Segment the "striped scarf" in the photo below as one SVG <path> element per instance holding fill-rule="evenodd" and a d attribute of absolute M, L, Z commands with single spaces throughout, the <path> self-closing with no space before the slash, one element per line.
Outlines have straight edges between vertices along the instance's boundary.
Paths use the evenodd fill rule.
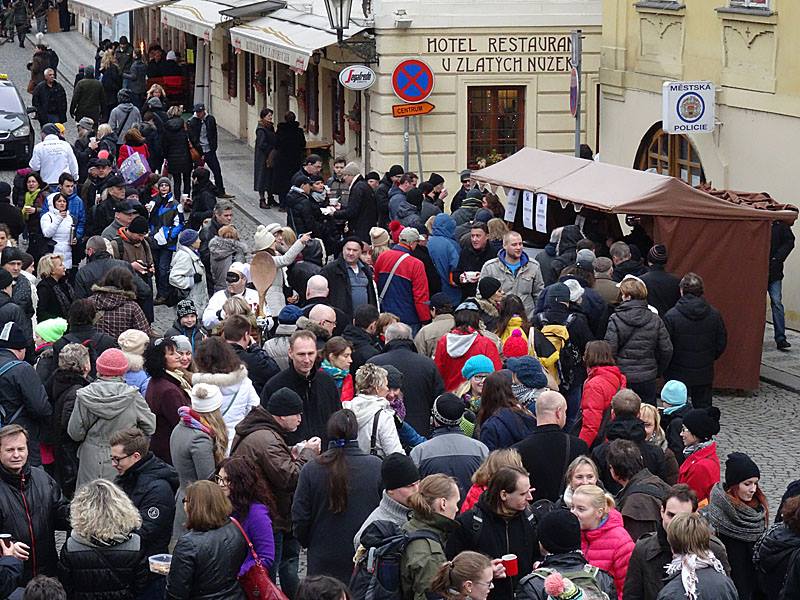
<path fill-rule="evenodd" d="M 204 432 L 212 438 L 215 438 L 215 433 L 208 424 L 207 420 L 188 406 L 183 406 L 178 408 L 178 415 L 182 424 L 187 427 Z"/>

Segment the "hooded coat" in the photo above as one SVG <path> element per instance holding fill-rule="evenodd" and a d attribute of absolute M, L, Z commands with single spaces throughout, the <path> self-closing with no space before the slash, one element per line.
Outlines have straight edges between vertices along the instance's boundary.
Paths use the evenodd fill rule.
<path fill-rule="evenodd" d="M 628 565 L 634 546 L 634 542 L 624 527 L 622 515 L 615 509 L 611 510 L 605 519 L 595 530 L 581 530 L 581 550 L 589 563 L 606 571 L 613 577 L 618 599 L 622 600 L 624 586 Z"/>
<path fill-rule="evenodd" d="M 496 370 L 502 369 L 502 365 L 497 347 L 489 338 L 474 330 L 459 330 L 454 328 L 451 332 L 439 339 L 435 352 L 434 361 L 442 376 L 446 390 L 450 391 L 454 390 L 465 381 L 461 371 L 466 361 L 473 356 L 482 354 L 491 359 Z"/>
<path fill-rule="evenodd" d="M 246 262 L 247 247 L 244 242 L 239 240 L 223 238 L 218 235 L 210 240 L 209 245 L 209 250 L 211 258 L 211 274 L 214 292 L 227 288 L 226 275 L 232 262 Z"/>
<path fill-rule="evenodd" d="M 300 169 L 306 144 L 305 134 L 297 121 L 285 121 L 278 124 L 276 128 L 276 143 L 277 155 L 274 163 L 273 178 L 273 186 L 275 191 L 282 193 L 287 192 L 291 186 L 291 178 Z"/>
<path fill-rule="evenodd" d="M 800 555 L 800 535 L 792 531 L 784 522 L 773 525 L 759 540 L 754 547 L 753 561 L 758 579 L 759 587 L 765 598 L 775 599 L 779 598 L 781 589 L 786 579 L 790 563 L 794 557 Z"/>
<path fill-rule="evenodd" d="M 498 410 L 480 425 L 480 441 L 484 443 L 490 451 L 507 448 L 525 439 L 536 430 L 536 419 L 530 413 L 505 407 Z"/>
<path fill-rule="evenodd" d="M 678 300 L 677 304 L 665 314 L 663 319 L 673 346 L 672 358 L 664 375 L 667 380 L 675 379 L 684 382 L 687 387 L 712 384 L 714 377 L 714 362 L 722 355 L 727 345 L 727 334 L 722 315 L 702 297 L 686 294 Z"/>
<path fill-rule="evenodd" d="M 136 296 L 134 292 L 119 289 L 115 287 L 93 285 L 92 289 L 93 293 L 91 297 L 97 311 L 101 315 L 96 325 L 97 330 L 108 335 L 114 339 L 118 338 L 120 334 L 129 329 L 137 329 L 146 333 L 150 333 L 150 325 L 141 308 L 135 301 Z"/>
<path fill-rule="evenodd" d="M 106 96 L 104 88 L 102 84 L 99 80 L 92 78 L 84 78 L 75 85 L 69 111 L 77 123 L 83 117 L 93 118 L 95 124 L 100 123 L 100 116 L 106 104 Z"/>
<path fill-rule="evenodd" d="M 124 139 L 125 135 L 129 129 L 141 121 L 141 114 L 138 108 L 129 101 L 117 105 L 111 112 L 109 118 L 108 123 L 112 128 L 119 140 Z M 109 96 L 108 88 L 106 88 L 106 95 Z"/>
<path fill-rule="evenodd" d="M 197 251 L 190 247 L 184 246 L 178 243 L 172 258 L 169 276 L 169 283 L 177 289 L 188 290 L 188 299 L 193 301 L 198 313 L 202 313 L 208 303 L 209 297 L 206 279 L 207 275 L 203 264 Z M 196 281 L 196 274 L 201 276 L 200 281 Z"/>
<path fill-rule="evenodd" d="M 467 197 L 463 201 L 458 209 L 452 212 L 452 217 L 456 224 L 456 225 L 460 225 L 471 222 L 475 219 L 475 215 L 482 207 L 482 199 Z"/>
<path fill-rule="evenodd" d="M 136 388 L 128 385 L 120 378 L 100 378 L 77 392 L 75 405 L 67 427 L 68 434 L 75 441 L 81 443 L 78 452 L 79 464 L 77 488 L 90 481 L 99 478 L 113 480 L 117 472 L 111 464 L 109 439 L 116 431 L 130 427 L 137 427 L 149 436 L 155 432 L 155 417 Z"/>
<path fill-rule="evenodd" d="M 594 444 L 596 437 L 601 434 L 600 429 L 604 413 L 611 407 L 611 400 L 616 393 L 627 386 L 627 379 L 616 366 L 599 366 L 590 368 L 587 373 L 587 377 L 584 383 L 581 402 L 582 422 L 579 437 L 590 447 Z"/>
<path fill-rule="evenodd" d="M 577 253 L 576 245 L 578 241 L 582 240 L 584 237 L 579 227 L 573 224 L 565 226 L 562 231 L 561 236 L 556 248 L 557 254 L 550 263 L 550 280 L 554 282 L 558 280 L 563 269 L 576 263 Z"/>
<path fill-rule="evenodd" d="M 406 454 L 399 439 L 397 428 L 394 421 L 395 413 L 385 398 L 359 393 L 352 400 L 341 403 L 343 408 L 352 410 L 356 416 L 358 424 L 358 445 L 361 451 L 367 454 L 371 454 L 374 434 L 374 445 L 375 455 L 382 458 L 394 453 Z"/>
<path fill-rule="evenodd" d="M 668 368 L 673 352 L 673 346 L 668 332 L 661 318 L 648 308 L 646 300 L 632 299 L 621 303 L 609 320 L 605 340 L 610 345 L 620 370 L 625 374 L 629 384 L 653 381 Z"/>
<path fill-rule="evenodd" d="M 161 135 L 161 151 L 170 173 L 185 173 L 191 171 L 192 167 L 192 161 L 189 149 L 189 138 L 185 123 L 181 117 L 175 117 L 170 119 L 164 124 L 163 131 Z"/>
<path fill-rule="evenodd" d="M 454 282 L 454 273 L 458 268 L 461 251 L 460 247 L 454 237 L 456 223 L 450 215 L 442 213 L 436 215 L 427 247 L 440 278 L 442 292 L 446 294 L 454 306 L 460 302 L 462 295 L 462 290 Z"/>
<path fill-rule="evenodd" d="M 447 560 L 444 547 L 447 543 L 449 536 L 459 528 L 458 522 L 443 515 L 435 513 L 428 517 L 424 517 L 416 513 L 412 513 L 410 520 L 401 528 L 406 532 L 410 533 L 421 530 L 425 530 L 434 533 L 439 540 L 427 539 L 421 539 L 410 542 L 403 553 L 400 565 L 402 599 L 407 600 L 427 600 L 430 585 L 441 564 Z M 365 536 L 362 535 L 362 543 Z"/>

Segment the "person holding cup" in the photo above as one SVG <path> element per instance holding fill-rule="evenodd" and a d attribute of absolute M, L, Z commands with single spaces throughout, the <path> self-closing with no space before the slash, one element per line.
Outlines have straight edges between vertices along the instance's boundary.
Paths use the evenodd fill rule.
<path fill-rule="evenodd" d="M 532 496 L 528 471 L 520 467 L 508 466 L 500 469 L 490 479 L 488 487 L 474 507 L 457 518 L 461 526 L 448 539 L 446 553 L 448 557 L 454 557 L 464 550 L 476 551 L 501 560 L 506 577 L 494 582 L 494 589 L 487 595 L 492 600 L 513 598 L 514 589 L 521 579 L 532 572 L 534 561 L 540 559 L 538 539 L 535 528 L 535 520 L 529 506 Z"/>

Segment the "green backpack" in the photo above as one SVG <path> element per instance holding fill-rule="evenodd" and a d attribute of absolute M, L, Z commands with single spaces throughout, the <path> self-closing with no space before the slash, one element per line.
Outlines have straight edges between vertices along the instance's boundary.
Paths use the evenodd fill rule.
<path fill-rule="evenodd" d="M 580 590 L 591 590 L 604 600 L 610 600 L 608 596 L 600 587 L 597 581 L 597 575 L 600 569 L 587 563 L 581 570 L 575 571 L 558 571 L 555 569 L 543 567 L 535 570 L 521 581 L 519 585 L 523 585 L 526 581 L 533 577 L 538 577 L 543 580 L 553 573 L 558 572 L 565 578 L 570 579 Z"/>

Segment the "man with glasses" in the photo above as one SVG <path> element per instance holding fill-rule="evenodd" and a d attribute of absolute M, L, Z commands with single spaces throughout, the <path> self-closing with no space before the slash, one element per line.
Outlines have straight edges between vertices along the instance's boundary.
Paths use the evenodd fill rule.
<path fill-rule="evenodd" d="M 331 335 L 340 335 L 346 326 L 352 319 L 343 311 L 333 305 L 329 298 L 330 292 L 328 280 L 321 274 L 310 276 L 306 284 L 306 299 L 305 303 L 302 307 L 304 316 L 311 318 L 311 311 L 316 307 L 320 305 L 328 307 L 335 312 L 334 317 L 329 319 L 335 321 L 332 327 L 326 326 L 322 326 L 331 331 Z"/>
<path fill-rule="evenodd" d="M 226 288 L 216 292 L 211 296 L 202 316 L 203 324 L 209 331 L 225 318 L 222 309 L 224 304 L 229 298 L 237 296 L 242 297 L 248 304 L 255 314 L 257 312 L 259 296 L 257 291 L 246 287 L 249 280 L 250 267 L 242 262 L 234 262 L 230 266 L 226 276 Z M 265 301 L 263 307 L 263 314 L 270 315 L 269 308 Z"/>
<path fill-rule="evenodd" d="M 178 477 L 174 468 L 155 456 L 150 450 L 150 439 L 138 428 L 129 428 L 114 432 L 109 441 L 112 466 L 120 473 L 115 479 L 115 483 L 125 492 L 139 511 L 142 519 L 142 526 L 137 532 L 141 539 L 141 545 L 144 557 L 162 553 L 168 553 L 175 513 L 175 494 L 178 488 Z M 164 598 L 165 578 L 154 574 L 148 574 L 148 584 L 146 590 L 139 596 L 140 600 L 152 600 Z"/>

